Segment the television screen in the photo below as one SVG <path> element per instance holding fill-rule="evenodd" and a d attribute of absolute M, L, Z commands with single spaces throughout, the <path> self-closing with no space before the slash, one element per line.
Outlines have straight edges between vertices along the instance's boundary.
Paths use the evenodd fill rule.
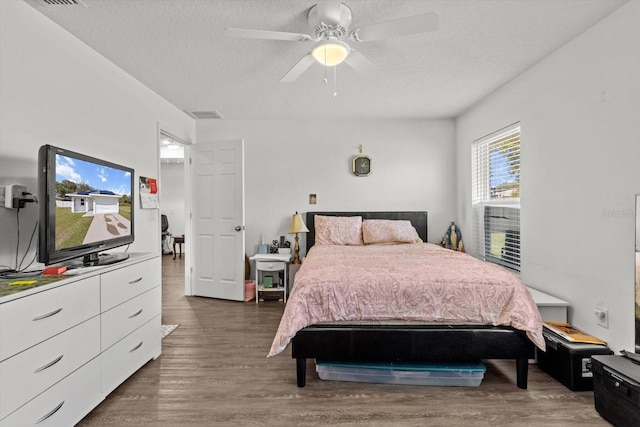
<path fill-rule="evenodd" d="M 45 264 L 50 264 L 81 257 L 84 265 L 94 265 L 114 262 L 127 257 L 123 255 L 98 256 L 99 252 L 131 243 L 134 239 L 133 204 L 134 173 L 133 169 L 104 160 L 52 146 L 46 145 L 40 148 L 39 159 L 40 238 L 39 242 L 38 259 Z"/>

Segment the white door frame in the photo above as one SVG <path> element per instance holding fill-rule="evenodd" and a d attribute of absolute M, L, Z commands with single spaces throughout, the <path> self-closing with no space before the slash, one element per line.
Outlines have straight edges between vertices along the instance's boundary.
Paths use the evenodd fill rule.
<path fill-rule="evenodd" d="M 185 237 L 184 266 L 185 264 L 184 273 L 184 294 L 192 297 L 193 293 L 191 284 L 193 267 L 191 254 L 193 254 L 192 238 L 193 234 L 192 223 L 192 206 L 193 200 L 191 170 L 191 146 L 185 146 L 184 153 L 185 159 L 184 176 L 185 190 L 184 194 L 185 202 Z"/>

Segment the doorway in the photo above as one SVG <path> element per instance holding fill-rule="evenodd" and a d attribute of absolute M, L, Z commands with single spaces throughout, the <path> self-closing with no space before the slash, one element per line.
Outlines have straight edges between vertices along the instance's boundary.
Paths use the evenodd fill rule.
<path fill-rule="evenodd" d="M 165 236 L 161 238 L 163 262 L 174 262 L 181 263 L 184 268 L 187 263 L 188 252 L 187 245 L 176 245 L 176 249 L 180 249 L 181 256 L 173 260 L 174 250 L 173 239 L 184 235 L 187 242 L 186 236 L 189 232 L 189 222 L 187 218 L 189 195 L 185 190 L 188 186 L 187 168 L 185 162 L 188 155 L 190 143 L 170 133 L 160 129 L 159 134 L 160 174 L 160 195 L 161 234 L 162 236 L 162 216 L 166 217 L 168 225 Z M 185 282 L 185 294 L 189 295 L 188 276 L 185 271 L 183 275 Z"/>

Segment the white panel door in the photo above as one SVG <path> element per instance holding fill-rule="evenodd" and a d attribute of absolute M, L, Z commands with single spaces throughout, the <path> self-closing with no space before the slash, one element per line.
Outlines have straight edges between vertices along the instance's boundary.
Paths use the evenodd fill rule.
<path fill-rule="evenodd" d="M 240 301 L 244 301 L 244 185 L 243 178 L 244 166 L 243 162 L 244 140 L 194 144 L 192 149 L 193 217 L 193 271 L 191 275 L 193 295 Z"/>

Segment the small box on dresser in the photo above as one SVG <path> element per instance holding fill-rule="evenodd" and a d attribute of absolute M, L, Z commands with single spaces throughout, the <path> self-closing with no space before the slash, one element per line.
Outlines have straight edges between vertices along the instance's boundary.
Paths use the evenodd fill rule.
<path fill-rule="evenodd" d="M 593 356 L 594 386 L 594 394 L 595 408 L 602 417 L 618 427 L 635 427 L 640 425 L 640 366 L 621 356 Z"/>
<path fill-rule="evenodd" d="M 537 364 L 544 371 L 573 391 L 580 391 L 593 390 L 592 355 L 608 355 L 613 353 L 608 346 L 595 344 L 570 342 L 554 334 L 544 331 L 543 335 L 545 339 L 546 347 L 545 353 L 537 349 Z"/>

